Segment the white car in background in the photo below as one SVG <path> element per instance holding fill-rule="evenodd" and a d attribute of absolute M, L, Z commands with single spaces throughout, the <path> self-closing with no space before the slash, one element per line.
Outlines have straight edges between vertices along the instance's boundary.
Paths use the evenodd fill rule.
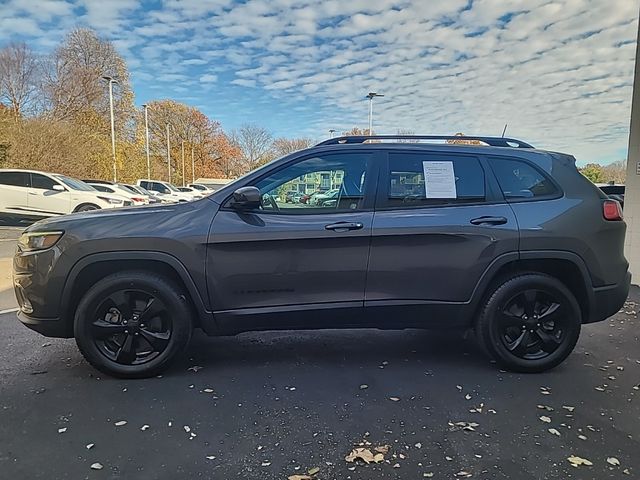
<path fill-rule="evenodd" d="M 0 169 L 0 214 L 30 217 L 46 217 L 84 211 L 121 207 L 132 203 L 107 193 L 98 192 L 94 188 L 79 180 L 63 175 L 38 171 L 14 169 Z"/>
<path fill-rule="evenodd" d="M 192 196 L 179 190 L 173 185 L 171 183 L 157 180 L 139 179 L 136 184 L 140 186 L 154 194 L 159 196 L 163 201 L 174 202 L 185 202 L 194 200 Z"/>
<path fill-rule="evenodd" d="M 118 184 L 92 183 L 87 183 L 91 186 L 98 191 L 112 194 L 113 196 L 120 197 L 124 199 L 132 202 L 132 205 L 137 206 L 149 204 L 149 198 L 141 195 L 137 195 L 133 193 L 129 190 Z"/>
<path fill-rule="evenodd" d="M 208 195 L 214 192 L 215 190 L 203 184 L 195 183 L 191 183 L 193 184 L 188 184 L 187 187 L 191 188 L 198 191 L 199 192 L 203 195 Z"/>
<path fill-rule="evenodd" d="M 191 196 L 193 200 L 204 198 L 204 195 L 199 191 L 193 188 L 189 187 L 177 187 L 180 191 L 187 194 Z"/>

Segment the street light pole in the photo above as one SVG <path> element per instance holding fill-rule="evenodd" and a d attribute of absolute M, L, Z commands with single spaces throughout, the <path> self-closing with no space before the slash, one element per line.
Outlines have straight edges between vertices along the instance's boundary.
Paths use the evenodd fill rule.
<path fill-rule="evenodd" d="M 195 172 L 194 153 L 194 149 L 192 145 L 191 151 L 191 155 L 192 171 L 192 183 L 195 183 Z"/>
<path fill-rule="evenodd" d="M 369 135 L 373 135 L 373 98 L 376 97 L 384 97 L 384 95 L 383 94 L 379 94 L 375 92 L 370 92 L 364 97 L 369 99 Z"/>
<path fill-rule="evenodd" d="M 117 166 L 116 161 L 115 138 L 114 111 L 113 102 L 113 83 L 118 83 L 112 77 L 108 76 L 101 77 L 108 82 L 110 109 L 111 135 L 113 166 L 114 182 L 117 182 Z"/>
<path fill-rule="evenodd" d="M 182 140 L 181 145 L 182 168 L 182 186 L 185 187 L 185 165 L 184 146 L 184 140 Z"/>
<path fill-rule="evenodd" d="M 149 140 L 148 117 L 148 104 L 143 104 L 144 109 L 145 129 L 145 145 L 147 165 L 147 179 L 151 179 L 150 168 L 150 161 Z"/>
<path fill-rule="evenodd" d="M 333 134 L 334 134 L 336 130 L 334 129 L 329 129 L 330 138 L 333 138 Z"/>
<path fill-rule="evenodd" d="M 171 182 L 171 166 L 170 145 L 170 140 L 169 136 L 170 132 L 170 126 L 168 123 L 166 126 L 167 147 L 167 154 L 168 174 L 168 180 L 170 184 Z"/>

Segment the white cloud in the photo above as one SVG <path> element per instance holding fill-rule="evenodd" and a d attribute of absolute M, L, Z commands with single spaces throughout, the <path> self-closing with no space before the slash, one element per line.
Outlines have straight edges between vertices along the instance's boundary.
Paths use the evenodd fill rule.
<path fill-rule="evenodd" d="M 216 82 L 218 78 L 217 75 L 213 74 L 204 74 L 206 75 L 202 75 L 199 80 L 201 84 L 202 83 L 214 83 Z"/>
<path fill-rule="evenodd" d="M 378 132 L 395 132 L 398 128 L 428 133 L 500 133 L 505 123 L 509 124 L 508 133 L 544 147 L 568 151 L 585 160 L 613 161 L 626 146 L 637 23 L 637 3 L 629 0 L 445 0 L 326 0 L 320 3 L 310 0 L 210 0 L 164 0 L 161 6 L 144 7 L 135 0 L 55 0 L 36 2 L 12 0 L 0 12 L 0 32 L 30 37 L 47 46 L 75 21 L 72 11 L 84 13 L 77 23 L 89 25 L 112 40 L 130 61 L 134 77 L 150 87 L 161 81 L 163 91 L 192 84 L 194 97 L 202 91 L 201 102 L 206 102 L 207 84 L 215 82 L 217 88 L 233 86 L 263 89 L 264 100 L 288 113 L 300 105 L 314 104 L 310 114 L 316 117 L 308 127 L 317 131 L 365 126 L 367 110 L 363 97 L 370 88 L 387 94 L 375 103 L 375 125 Z"/>

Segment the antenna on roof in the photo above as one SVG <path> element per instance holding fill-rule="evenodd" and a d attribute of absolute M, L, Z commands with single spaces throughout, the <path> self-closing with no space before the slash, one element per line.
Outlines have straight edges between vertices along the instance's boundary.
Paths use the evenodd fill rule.
<path fill-rule="evenodd" d="M 504 138 L 507 128 L 508 124 L 505 123 L 502 133 L 501 137 Z"/>

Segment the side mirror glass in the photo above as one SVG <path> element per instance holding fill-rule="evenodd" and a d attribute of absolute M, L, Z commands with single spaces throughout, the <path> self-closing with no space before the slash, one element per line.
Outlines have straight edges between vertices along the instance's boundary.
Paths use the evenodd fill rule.
<path fill-rule="evenodd" d="M 232 200 L 230 204 L 233 208 L 242 209 L 251 209 L 260 207 L 262 203 L 262 198 L 259 189 L 254 186 L 248 186 L 246 187 L 242 187 L 234 191 Z"/>
<path fill-rule="evenodd" d="M 52 189 L 55 191 L 65 191 L 65 189 L 62 185 L 58 184 L 54 184 Z"/>

